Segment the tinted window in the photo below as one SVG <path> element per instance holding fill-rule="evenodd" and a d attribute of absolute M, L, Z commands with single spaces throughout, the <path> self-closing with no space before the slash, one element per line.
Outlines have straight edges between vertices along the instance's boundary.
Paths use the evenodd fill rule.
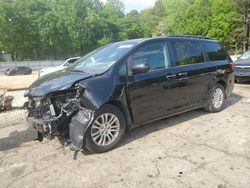
<path fill-rule="evenodd" d="M 204 62 L 204 58 L 201 46 L 200 45 L 198 42 L 180 41 L 181 42 L 176 41 L 178 42 L 171 42 L 173 48 L 174 56 L 175 61 L 177 66 L 179 66 L 191 64 L 200 63 Z"/>
<path fill-rule="evenodd" d="M 76 62 L 78 59 L 72 59 L 67 62 L 70 64 Z"/>
<path fill-rule="evenodd" d="M 67 65 L 72 64 L 78 60 L 79 59 L 70 59 L 72 60 L 68 60 L 65 64 L 62 65 L 65 66 L 69 66 Z"/>
<path fill-rule="evenodd" d="M 211 42 L 203 42 L 203 45 L 204 49 L 206 52 L 210 61 L 214 61 L 227 60 L 227 54 L 223 48 L 221 47 L 219 43 Z"/>
<path fill-rule="evenodd" d="M 165 68 L 169 66 L 169 62 L 167 56 L 167 54 L 164 42 L 157 42 L 155 43 L 149 44 L 142 47 L 138 49 L 132 57 L 133 64 L 136 65 L 134 64 L 144 63 L 144 62 L 149 64 L 150 68 L 150 70 L 154 70 L 161 69 Z"/>

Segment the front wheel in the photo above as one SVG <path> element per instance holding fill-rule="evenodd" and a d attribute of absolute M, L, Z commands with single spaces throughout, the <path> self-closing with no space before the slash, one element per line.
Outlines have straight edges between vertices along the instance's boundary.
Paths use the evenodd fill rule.
<path fill-rule="evenodd" d="M 215 84 L 211 90 L 210 92 L 209 101 L 208 105 L 205 108 L 205 110 L 211 112 L 218 112 L 222 110 L 224 106 L 225 100 L 225 91 L 224 87 L 220 84 Z"/>
<path fill-rule="evenodd" d="M 99 153 L 106 152 L 114 148 L 119 142 L 123 137 L 125 133 L 125 121 L 124 117 L 122 113 L 119 109 L 112 105 L 108 104 L 100 108 L 96 113 L 93 122 L 88 129 L 85 135 L 84 145 L 86 149 L 93 153 Z"/>

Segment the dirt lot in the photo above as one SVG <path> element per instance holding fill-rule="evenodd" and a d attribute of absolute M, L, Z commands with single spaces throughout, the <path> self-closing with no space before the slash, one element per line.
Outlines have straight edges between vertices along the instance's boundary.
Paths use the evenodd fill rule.
<path fill-rule="evenodd" d="M 96 155 L 90 155 L 85 152 L 77 154 L 77 159 L 73 160 L 73 152 L 67 148 L 63 151 L 62 146 L 58 140 L 46 141 L 41 143 L 32 140 L 36 137 L 34 131 L 27 129 L 25 121 L 25 110 L 16 110 L 0 113 L 0 177 L 1 187 L 106 187 L 143 187 L 184 187 L 190 187 L 226 188 L 230 187 L 245 188 L 250 187 L 250 89 L 250 85 L 236 85 L 233 96 L 228 99 L 225 110 L 219 113 L 213 114 L 207 113 L 201 110 L 196 110 L 177 116 L 169 118 L 147 125 L 138 128 L 129 132 L 118 148 L 107 153 Z"/>
<path fill-rule="evenodd" d="M 3 89 L 23 89 L 29 87 L 38 77 L 38 71 L 34 72 L 30 75 L 21 75 L 11 76 L 7 76 L 3 74 L 0 74 L 0 81 L 1 79 L 0 86 L 0 90 Z"/>

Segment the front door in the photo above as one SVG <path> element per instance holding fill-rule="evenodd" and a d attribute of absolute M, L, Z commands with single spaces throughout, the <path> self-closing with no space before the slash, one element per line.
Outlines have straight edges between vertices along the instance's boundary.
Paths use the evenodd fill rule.
<path fill-rule="evenodd" d="M 164 41 L 160 42 L 155 42 L 141 46 L 131 57 L 131 64 L 135 66 L 135 64 L 143 61 L 148 63 L 150 70 L 145 73 L 133 74 L 129 76 L 128 87 L 128 93 L 131 107 L 133 115 L 134 121 L 137 124 L 143 123 L 166 115 L 171 113 L 178 97 L 177 84 L 176 75 L 172 73 L 173 68 L 171 66 L 169 59 L 168 51 L 166 45 Z"/>

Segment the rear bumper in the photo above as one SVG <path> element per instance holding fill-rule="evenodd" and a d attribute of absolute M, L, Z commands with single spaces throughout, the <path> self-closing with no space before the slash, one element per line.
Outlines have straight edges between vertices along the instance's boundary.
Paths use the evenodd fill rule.
<path fill-rule="evenodd" d="M 236 72 L 235 75 L 235 80 L 240 81 L 250 81 L 250 72 Z"/>

